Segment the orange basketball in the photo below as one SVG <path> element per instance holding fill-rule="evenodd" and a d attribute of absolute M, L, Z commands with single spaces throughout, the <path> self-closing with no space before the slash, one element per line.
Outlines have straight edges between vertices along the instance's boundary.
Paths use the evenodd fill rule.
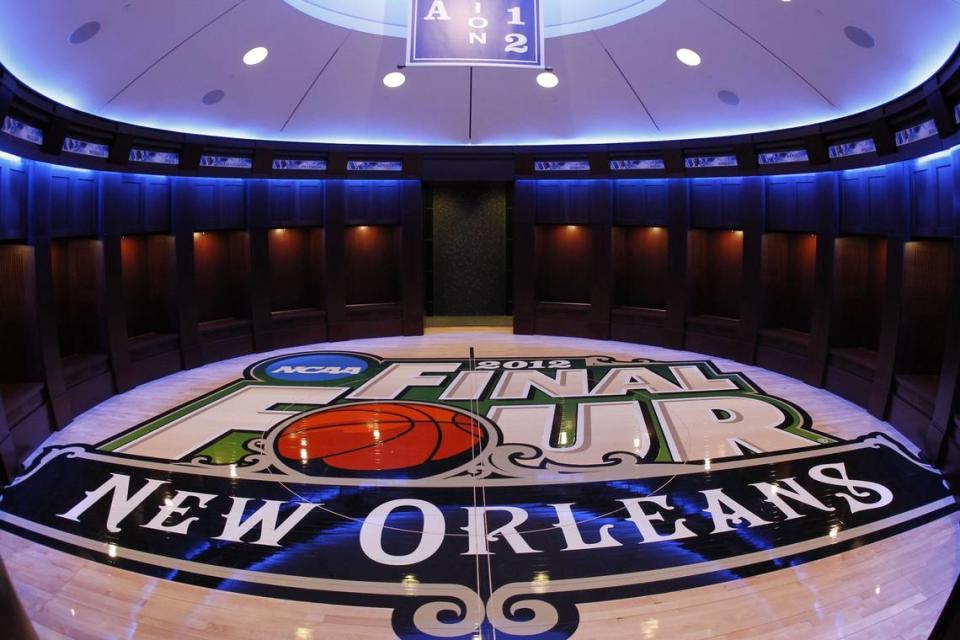
<path fill-rule="evenodd" d="M 316 463 L 349 472 L 385 472 L 411 469 L 427 464 L 467 457 L 483 443 L 487 433 L 475 418 L 455 409 L 425 404 L 393 402 L 389 403 L 372 402 L 336 406 L 307 415 L 284 428 L 276 442 L 277 453 L 294 466 L 312 465 Z"/>

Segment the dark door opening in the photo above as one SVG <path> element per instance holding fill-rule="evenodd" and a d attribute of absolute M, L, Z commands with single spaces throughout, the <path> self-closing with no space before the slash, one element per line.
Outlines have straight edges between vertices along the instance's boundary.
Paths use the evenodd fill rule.
<path fill-rule="evenodd" d="M 505 317 L 511 315 L 510 284 L 512 273 L 510 267 L 510 185 L 501 183 L 440 183 L 427 186 L 425 190 L 425 259 L 426 315 L 436 318 L 450 317 L 459 319 Z"/>

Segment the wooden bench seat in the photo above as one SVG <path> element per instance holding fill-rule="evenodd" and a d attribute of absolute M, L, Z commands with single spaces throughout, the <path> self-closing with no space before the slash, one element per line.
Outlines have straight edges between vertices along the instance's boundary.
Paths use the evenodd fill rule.
<path fill-rule="evenodd" d="M 133 361 L 140 361 L 157 355 L 179 350 L 179 338 L 177 334 L 165 333 L 156 333 L 154 332 L 131 337 L 128 339 L 128 343 L 131 359 Z"/>
<path fill-rule="evenodd" d="M 798 354 L 804 355 L 808 354 L 811 344 L 811 336 L 809 333 L 787 328 L 772 328 L 760 330 L 760 344 L 785 351 Z"/>
<path fill-rule="evenodd" d="M 868 380 L 873 380 L 878 363 L 878 352 L 861 347 L 830 348 L 828 364 Z"/>
<path fill-rule="evenodd" d="M 315 308 L 302 308 L 298 309 L 277 311 L 272 312 L 271 317 L 273 324 L 280 326 L 297 326 L 325 321 L 326 314 L 323 310 Z"/>
<path fill-rule="evenodd" d="M 27 382 L 25 383 L 18 383 L 0 384 L 0 395 L 3 401 L 8 426 L 12 427 L 25 419 L 34 411 L 42 406 L 45 402 L 44 385 L 38 382 Z"/>
<path fill-rule="evenodd" d="M 934 409 L 939 385 L 939 376 L 935 375 L 901 374 L 896 376 L 894 392 L 897 396 L 927 416 L 932 417 L 934 413 Z"/>
<path fill-rule="evenodd" d="M 736 337 L 740 326 L 740 321 L 734 318 L 730 318 L 712 315 L 700 315 L 687 317 L 687 324 L 688 330 L 714 335 L 726 337 Z"/>
<path fill-rule="evenodd" d="M 75 354 L 62 358 L 62 364 L 64 381 L 67 388 L 76 387 L 91 379 L 110 372 L 109 359 L 106 354 L 92 353 L 90 354 Z"/>
<path fill-rule="evenodd" d="M 250 332 L 251 324 L 250 320 L 239 318 L 225 318 L 199 323 L 199 330 L 202 339 L 209 340 L 218 340 L 236 337 Z"/>

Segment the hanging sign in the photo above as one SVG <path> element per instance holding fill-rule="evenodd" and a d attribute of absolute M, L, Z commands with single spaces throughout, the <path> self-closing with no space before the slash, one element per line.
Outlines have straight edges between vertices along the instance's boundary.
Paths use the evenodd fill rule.
<path fill-rule="evenodd" d="M 543 24 L 540 0 L 413 0 L 408 41 L 407 65 L 492 66 L 543 68 Z"/>

